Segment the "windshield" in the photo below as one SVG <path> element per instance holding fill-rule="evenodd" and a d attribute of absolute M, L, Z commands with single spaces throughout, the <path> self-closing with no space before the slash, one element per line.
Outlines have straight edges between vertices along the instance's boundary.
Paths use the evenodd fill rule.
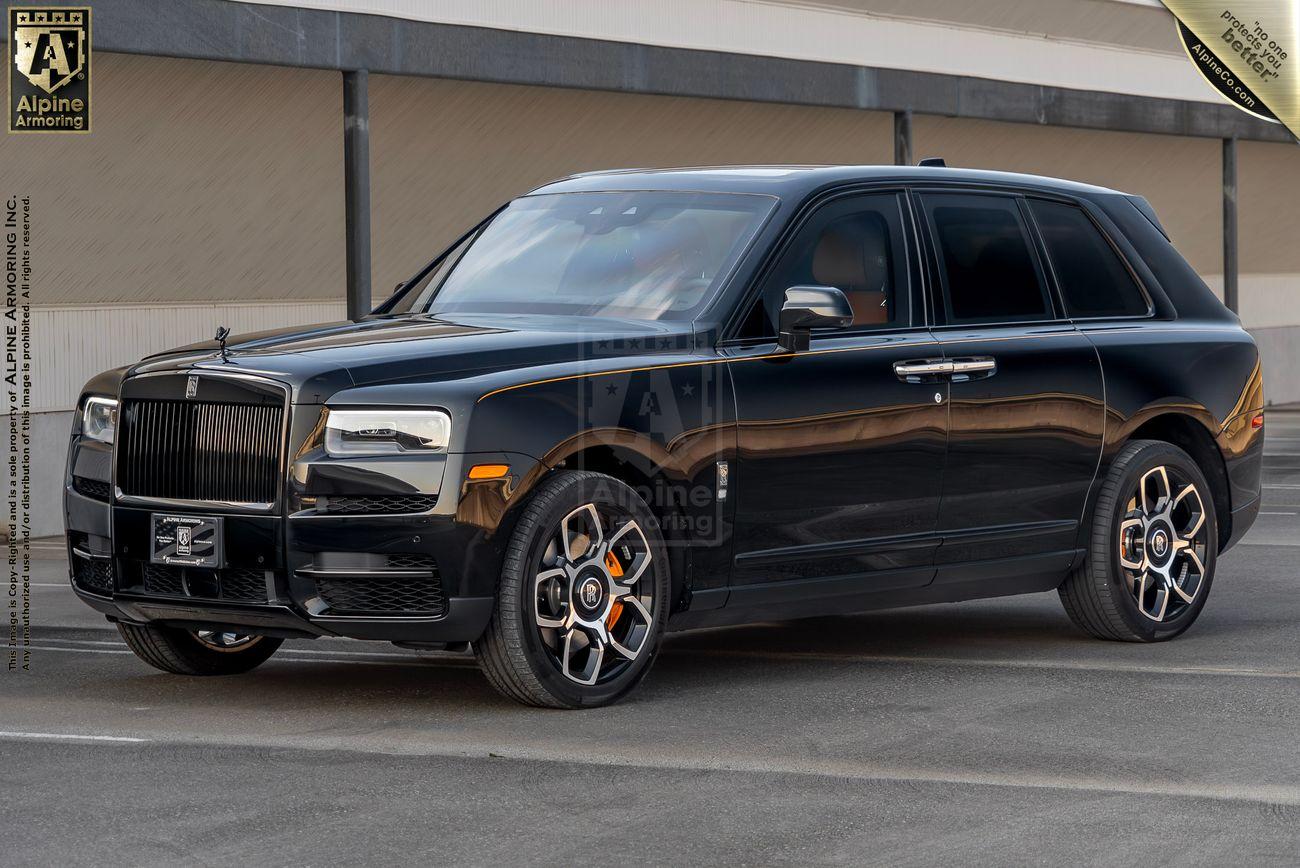
<path fill-rule="evenodd" d="M 601 316 L 649 320 L 682 320 L 691 318 L 709 300 L 776 201 L 765 195 L 625 191 L 536 195 L 518 198 L 416 280 L 385 313 L 511 313 Z"/>

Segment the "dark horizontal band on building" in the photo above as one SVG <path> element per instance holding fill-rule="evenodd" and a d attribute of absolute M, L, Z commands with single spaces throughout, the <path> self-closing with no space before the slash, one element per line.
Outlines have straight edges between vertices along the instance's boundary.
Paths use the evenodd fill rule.
<path fill-rule="evenodd" d="M 1295 141 L 1284 127 L 1253 118 L 1230 105 L 1054 87 L 945 74 L 646 45 L 425 22 L 367 14 L 210 0 L 95 0 L 94 47 L 100 51 L 326 69 L 365 70 L 377 73 L 622 92 L 921 113 L 952 117 L 1146 133 L 1283 142 Z M 66 0 L 48 0 L 51 6 L 83 5 Z"/>

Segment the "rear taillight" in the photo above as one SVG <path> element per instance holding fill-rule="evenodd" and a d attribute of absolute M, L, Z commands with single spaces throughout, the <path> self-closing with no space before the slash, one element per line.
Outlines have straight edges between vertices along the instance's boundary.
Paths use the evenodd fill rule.
<path fill-rule="evenodd" d="M 1251 427 L 1254 429 L 1262 429 L 1264 424 L 1264 414 L 1260 413 L 1253 417 L 1251 421 Z"/>

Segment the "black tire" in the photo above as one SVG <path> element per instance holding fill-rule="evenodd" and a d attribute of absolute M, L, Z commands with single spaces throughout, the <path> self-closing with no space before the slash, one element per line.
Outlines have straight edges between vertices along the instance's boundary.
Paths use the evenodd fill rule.
<path fill-rule="evenodd" d="M 192 631 L 157 625 L 139 625 L 120 623 L 116 626 L 128 647 L 144 662 L 160 670 L 175 674 L 197 676 L 233 675 L 248 672 L 270 658 L 282 643 L 283 639 L 261 636 L 239 646 L 224 649 L 203 641 Z"/>
<path fill-rule="evenodd" d="M 659 649 L 667 619 L 670 582 L 668 559 L 659 525 L 644 501 L 627 485 L 611 477 L 588 471 L 565 471 L 542 484 L 527 502 L 508 544 L 499 585 L 495 610 L 483 636 L 473 645 L 476 658 L 488 681 L 504 696 L 527 705 L 569 709 L 600 706 L 616 702 L 634 689 L 647 674 Z M 634 520 L 642 532 L 643 547 L 650 557 L 634 586 L 636 593 L 654 597 L 641 608 L 652 617 L 642 626 L 636 659 L 610 658 L 615 663 L 607 680 L 600 674 L 606 670 L 604 662 L 597 662 L 591 686 L 577 683 L 565 675 L 545 632 L 539 625 L 538 574 L 547 570 L 543 559 L 552 551 L 563 520 L 588 504 Z M 564 579 L 568 611 L 572 611 L 578 579 Z"/>
<path fill-rule="evenodd" d="M 1180 448 L 1164 441 L 1141 440 L 1127 443 L 1114 460 L 1102 484 L 1095 507 L 1085 562 L 1073 571 L 1058 591 L 1070 620 L 1086 632 L 1099 639 L 1136 642 L 1150 642 L 1170 640 L 1188 629 L 1202 611 L 1211 590 L 1218 548 L 1218 533 L 1212 492 L 1202 471 L 1193 459 Z M 1160 592 L 1139 596 L 1144 569 L 1127 570 L 1121 563 L 1122 523 L 1130 524 L 1142 510 L 1130 511 L 1136 501 L 1139 484 L 1147 484 L 1158 490 L 1161 466 L 1165 468 L 1165 488 L 1175 497 L 1170 478 L 1182 479 L 1181 488 L 1194 485 L 1204 523 L 1195 537 L 1205 539 L 1202 544 L 1193 543 L 1191 550 L 1203 567 L 1189 603 L 1169 589 L 1165 590 L 1165 604 L 1172 600 L 1179 608 L 1160 607 L 1158 620 L 1154 616 Z M 1143 537 L 1133 545 L 1142 552 L 1142 564 L 1148 563 L 1146 552 L 1164 548 L 1147 541 L 1147 532 L 1136 526 L 1129 532 Z M 1181 569 L 1176 548 L 1168 553 L 1168 572 Z M 1160 588 L 1160 576 L 1152 574 L 1150 588 Z M 1130 563 L 1137 561 L 1134 550 L 1126 553 Z M 1189 575 L 1196 572 L 1188 562 Z M 1181 530 L 1172 535 L 1182 539 Z"/>

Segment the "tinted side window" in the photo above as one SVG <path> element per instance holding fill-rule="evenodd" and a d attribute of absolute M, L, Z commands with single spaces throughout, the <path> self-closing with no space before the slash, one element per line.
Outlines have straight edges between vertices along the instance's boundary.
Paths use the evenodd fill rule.
<path fill-rule="evenodd" d="M 937 261 L 947 323 L 968 323 L 1033 321 L 1053 319 L 1054 314 L 1040 269 L 1032 250 L 1027 229 L 1015 198 L 989 195 L 936 194 L 922 196 L 923 205 L 937 249 Z"/>
<path fill-rule="evenodd" d="M 761 302 L 750 314 L 742 330 L 741 337 L 775 337 L 777 319 L 786 288 L 799 285 L 833 286 L 844 292 L 854 313 L 852 328 L 887 328 L 909 325 L 909 296 L 906 252 L 898 193 L 884 193 L 849 197 L 832 201 L 816 211 L 800 229 L 764 283 Z"/>
<path fill-rule="evenodd" d="M 1062 203 L 1031 200 L 1030 207 L 1041 232 L 1068 314 L 1073 317 L 1142 316 L 1149 312 L 1148 304 L 1130 272 L 1110 243 L 1104 238 L 1088 216 L 1078 207 Z"/>

